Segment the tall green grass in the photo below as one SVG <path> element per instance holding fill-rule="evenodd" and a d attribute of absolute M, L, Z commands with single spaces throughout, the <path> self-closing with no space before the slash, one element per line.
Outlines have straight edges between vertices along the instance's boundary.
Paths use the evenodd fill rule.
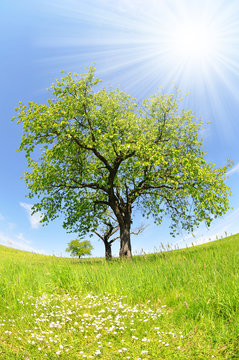
<path fill-rule="evenodd" d="M 19 318 L 27 311 L 18 300 L 24 297 L 37 297 L 41 294 L 56 294 L 60 296 L 66 294 L 84 296 L 88 294 L 103 296 L 110 294 L 115 300 L 124 295 L 125 302 L 130 306 L 138 305 L 143 306 L 149 304 L 155 308 L 166 305 L 168 314 L 160 319 L 160 327 L 166 331 L 173 331 L 177 334 L 184 333 L 184 339 L 178 352 L 169 347 L 161 351 L 157 344 L 141 359 L 212 359 L 239 359 L 239 234 L 224 239 L 200 246 L 170 252 L 140 256 L 136 256 L 130 261 L 121 261 L 117 259 L 107 263 L 104 259 L 95 259 L 83 261 L 38 255 L 15 250 L 0 246 L 0 320 L 12 317 Z M 26 349 L 24 338 L 21 346 L 17 340 L 12 339 L 5 333 L 6 326 L 0 327 L 0 359 L 41 359 L 41 355 Z M 63 359 L 80 358 L 72 351 L 70 356 L 64 354 Z M 112 353 L 111 358 L 127 358 L 124 354 Z M 26 320 L 17 321 L 16 329 L 24 325 Z M 149 323 L 145 328 L 151 329 L 153 325 Z M 102 355 L 101 359 L 107 359 L 106 355 Z"/>

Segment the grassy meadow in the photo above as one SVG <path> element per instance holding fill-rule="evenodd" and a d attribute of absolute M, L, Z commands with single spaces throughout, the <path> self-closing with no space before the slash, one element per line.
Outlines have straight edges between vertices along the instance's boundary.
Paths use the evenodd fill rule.
<path fill-rule="evenodd" d="M 239 234 L 203 245 L 181 250 L 135 257 L 130 261 L 122 261 L 115 259 L 109 263 L 102 259 L 79 260 L 59 258 L 28 253 L 0 246 L 0 360 L 70 359 L 157 359 L 178 360 L 239 359 Z"/>

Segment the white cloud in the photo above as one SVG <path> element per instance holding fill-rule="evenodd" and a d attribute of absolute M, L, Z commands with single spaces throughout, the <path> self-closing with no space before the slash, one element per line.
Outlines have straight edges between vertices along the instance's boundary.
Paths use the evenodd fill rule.
<path fill-rule="evenodd" d="M 172 245 L 177 245 L 179 248 L 187 246 L 204 244 L 210 241 L 216 240 L 222 237 L 225 237 L 239 232 L 239 224 L 238 220 L 239 216 L 239 206 L 238 208 L 224 216 L 220 219 L 216 220 L 215 221 L 210 228 L 206 229 L 204 225 L 200 226 L 194 234 L 194 236 L 191 234 L 186 235 L 178 241 L 177 241 Z"/>
<path fill-rule="evenodd" d="M 6 235 L 2 232 L 0 232 L 0 244 L 5 246 L 14 248 L 25 251 L 37 253 L 41 254 L 45 254 L 44 250 L 38 250 L 30 246 L 30 241 L 25 239 L 22 233 L 12 237 L 10 237 Z"/>
<path fill-rule="evenodd" d="M 0 245 L 4 245 L 5 246 L 14 248 L 25 251 L 41 254 L 46 254 L 44 250 L 40 250 L 36 249 L 31 245 L 31 241 L 25 238 L 23 233 L 21 232 L 16 232 L 16 225 L 7 221 L 6 217 L 4 215 L 0 214 L 0 221 L 2 220 L 1 226 L 0 237 Z M 21 204 L 28 213 L 30 218 L 31 209 L 31 205 L 21 203 Z M 38 222 L 35 219 L 34 221 L 35 227 Z"/>
<path fill-rule="evenodd" d="M 39 228 L 41 225 L 40 221 L 41 221 L 43 215 L 39 212 L 32 215 L 32 206 L 33 205 L 21 202 L 20 201 L 20 206 L 24 208 L 27 213 L 28 217 L 30 223 L 32 228 L 35 229 Z"/>
<path fill-rule="evenodd" d="M 24 237 L 23 233 L 19 233 L 16 237 L 17 239 L 24 243 L 29 244 L 32 242 L 28 240 L 24 238 Z"/>
<path fill-rule="evenodd" d="M 12 240 L 11 238 L 7 236 L 2 233 L 0 233 L 0 240 L 1 244 L 6 245 L 12 245 Z"/>
<path fill-rule="evenodd" d="M 235 173 L 239 173 L 239 163 L 236 165 L 230 170 L 226 173 L 226 176 L 229 176 Z"/>

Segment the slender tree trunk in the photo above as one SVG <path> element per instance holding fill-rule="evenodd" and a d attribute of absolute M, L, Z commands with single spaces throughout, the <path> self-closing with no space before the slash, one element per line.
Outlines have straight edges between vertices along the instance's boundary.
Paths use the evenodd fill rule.
<path fill-rule="evenodd" d="M 125 220 L 126 220 L 124 223 L 120 224 L 120 250 L 119 255 L 121 258 L 124 257 L 131 258 L 132 256 L 131 248 L 130 233 L 131 219 L 129 215 Z"/>
<path fill-rule="evenodd" d="M 106 260 L 111 260 L 112 258 L 112 253 L 111 244 L 106 240 L 105 242 L 104 240 L 105 248 L 105 256 Z"/>

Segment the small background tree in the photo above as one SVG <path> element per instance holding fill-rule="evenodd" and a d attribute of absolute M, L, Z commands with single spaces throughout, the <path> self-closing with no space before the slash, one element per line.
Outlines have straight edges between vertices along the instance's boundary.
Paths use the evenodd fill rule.
<path fill-rule="evenodd" d="M 76 239 L 77 240 L 72 240 L 72 241 L 68 243 L 68 247 L 65 251 L 70 252 L 71 256 L 77 256 L 80 258 L 83 256 L 87 255 L 91 255 L 91 250 L 92 252 L 93 247 L 90 242 L 91 241 L 86 240 L 84 241 L 80 241 Z"/>

